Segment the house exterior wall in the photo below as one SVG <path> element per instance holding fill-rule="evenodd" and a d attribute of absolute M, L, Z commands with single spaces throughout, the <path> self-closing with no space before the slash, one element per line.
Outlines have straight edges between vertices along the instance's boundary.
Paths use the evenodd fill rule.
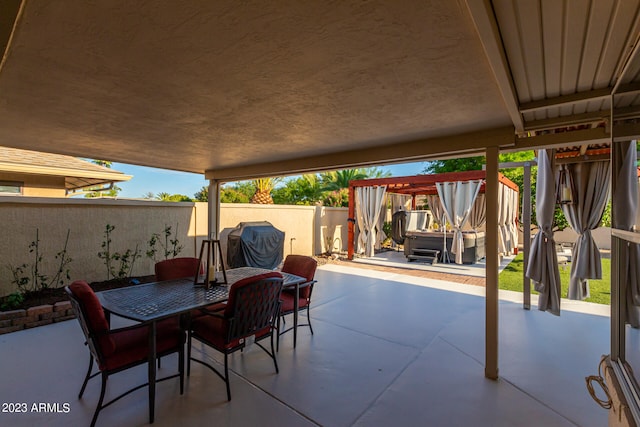
<path fill-rule="evenodd" d="M 162 237 L 165 226 L 172 226 L 172 238 L 176 237 L 184 248 L 178 256 L 198 256 L 201 241 L 208 235 L 208 203 L 170 203 L 166 202 L 99 199 L 79 199 L 0 196 L 0 223 L 2 227 L 3 243 L 0 250 L 0 297 L 16 291 L 10 266 L 16 267 L 25 264 L 33 265 L 34 253 L 29 253 L 29 244 L 35 241 L 37 230 L 39 241 L 39 252 L 44 256 L 40 267 L 43 274 L 52 277 L 57 269 L 55 255 L 63 249 L 67 232 L 69 229 L 68 256 L 73 259 L 69 265 L 71 280 L 101 281 L 107 279 L 106 264 L 96 255 L 101 251 L 107 223 L 115 227 L 111 234 L 111 251 L 123 253 L 128 249 L 135 250 L 137 245 L 143 256 L 135 261 L 131 276 L 153 275 L 154 261 L 146 256 L 152 234 L 159 233 Z M 308 255 L 318 254 L 324 251 L 319 243 L 322 239 L 319 233 L 340 230 L 346 231 L 347 208 L 327 208 L 311 206 L 261 205 L 245 204 L 221 204 L 221 240 L 226 251 L 226 234 L 240 222 L 253 221 L 269 221 L 277 228 L 285 232 L 284 254 L 294 253 Z M 341 236 L 342 250 L 346 250 L 346 237 Z"/>
<path fill-rule="evenodd" d="M 23 182 L 23 196 L 40 197 L 65 197 L 66 193 L 65 186 L 65 177 L 37 175 L 24 174 L 0 172 L 0 181 L 6 181 Z"/>

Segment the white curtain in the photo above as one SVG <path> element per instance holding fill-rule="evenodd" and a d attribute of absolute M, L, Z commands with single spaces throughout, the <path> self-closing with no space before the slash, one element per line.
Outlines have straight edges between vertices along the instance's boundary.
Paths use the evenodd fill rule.
<path fill-rule="evenodd" d="M 552 229 L 556 198 L 556 186 L 552 164 L 553 150 L 538 150 L 538 165 L 536 195 L 536 213 L 539 231 L 535 236 L 532 243 L 529 256 L 529 263 L 525 274 L 534 281 L 535 289 L 539 292 L 538 307 L 540 311 L 548 311 L 555 315 L 560 315 L 560 277 Z"/>
<path fill-rule="evenodd" d="M 391 202 L 391 216 L 395 213 L 400 210 L 409 210 L 408 203 L 411 199 L 411 195 L 389 193 L 388 196 Z"/>
<path fill-rule="evenodd" d="M 440 229 L 445 229 L 444 224 L 442 224 L 442 220 L 444 212 L 440 199 L 438 195 L 426 195 L 425 197 L 433 216 L 435 222 L 439 225 Z"/>
<path fill-rule="evenodd" d="M 499 252 L 503 254 L 507 254 L 509 250 L 510 242 L 509 234 L 507 228 L 507 215 L 509 199 L 508 200 L 507 192 L 508 188 L 504 185 L 500 183 L 499 188 L 499 195 L 498 218 L 498 236 Z"/>
<path fill-rule="evenodd" d="M 484 225 L 486 224 L 486 197 L 484 193 L 479 193 L 476 198 L 471 210 L 469 217 L 469 223 L 473 230 L 476 231 Z"/>
<path fill-rule="evenodd" d="M 589 297 L 589 290 L 588 279 L 602 279 L 602 273 L 600 252 L 590 232 L 598 226 L 607 203 L 610 184 L 610 160 L 605 161 L 576 163 L 567 165 L 568 172 L 573 180 L 574 190 L 574 198 L 573 203 L 562 205 L 563 212 L 572 229 L 579 235 L 573 247 L 568 298 L 576 300 L 582 300 Z M 636 215 L 634 209 L 632 218 Z"/>
<path fill-rule="evenodd" d="M 358 244 L 358 253 L 364 252 L 365 256 L 370 257 L 374 255 L 374 249 L 376 242 L 377 227 L 378 221 L 382 211 L 384 198 L 386 190 L 386 186 L 377 186 L 373 187 L 358 187 L 355 189 L 356 203 L 356 217 L 359 231 Z"/>
<path fill-rule="evenodd" d="M 436 183 L 437 190 L 445 213 L 454 233 L 451 251 L 455 256 L 455 262 L 462 265 L 462 259 L 464 248 L 464 237 L 461 229 L 467 221 L 471 211 L 471 208 L 478 194 L 483 181 L 481 180 L 475 180 L 473 181 Z"/>

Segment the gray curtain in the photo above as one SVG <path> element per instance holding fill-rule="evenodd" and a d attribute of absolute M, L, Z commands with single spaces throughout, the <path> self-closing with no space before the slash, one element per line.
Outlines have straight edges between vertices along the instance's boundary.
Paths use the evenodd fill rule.
<path fill-rule="evenodd" d="M 619 229 L 630 231 L 634 229 L 635 222 L 638 205 L 638 183 L 636 162 L 637 154 L 635 142 L 627 142 L 619 143 L 620 151 L 616 150 L 613 154 L 622 156 L 622 166 L 618 172 L 617 179 L 617 187 L 613 197 L 615 202 L 612 206 L 612 213 L 613 227 Z M 627 323 L 636 328 L 640 327 L 640 270 L 640 245 L 625 242 L 619 254 L 620 272 L 620 281 L 627 284 L 626 305 L 626 311 Z"/>
<path fill-rule="evenodd" d="M 573 230 L 579 235 L 573 247 L 568 299 L 581 300 L 590 297 L 588 279 L 602 279 L 602 273 L 600 252 L 591 234 L 591 230 L 597 228 L 600 222 L 609 197 L 610 179 L 610 161 L 573 163 L 566 166 L 572 179 L 574 187 L 573 198 L 573 203 L 562 205 L 563 212 Z"/>
<path fill-rule="evenodd" d="M 536 212 L 539 230 L 533 240 L 530 251 L 528 268 L 525 274 L 534 281 L 535 290 L 539 292 L 538 307 L 540 311 L 548 311 L 555 315 L 560 315 L 560 278 L 555 247 L 552 230 L 556 196 L 556 187 L 553 169 L 553 150 L 538 150 L 538 164 L 536 198 Z"/>
<path fill-rule="evenodd" d="M 455 256 L 455 264 L 462 264 L 462 259 L 464 248 L 464 237 L 461 229 L 467 221 L 473 204 L 479 192 L 483 180 L 474 180 L 470 181 L 446 182 L 439 182 L 435 184 L 444 210 L 448 220 L 452 227 L 454 233 L 451 251 Z"/>
<path fill-rule="evenodd" d="M 518 206 L 519 198 L 519 193 L 513 189 L 509 188 L 509 199 L 508 220 L 507 224 L 509 231 L 510 235 L 511 249 L 509 255 L 513 254 L 518 246 L 518 240 L 517 217 Z M 504 188 L 508 188 L 506 184 Z"/>
<path fill-rule="evenodd" d="M 469 223 L 473 230 L 476 231 L 480 228 L 486 224 L 486 198 L 484 193 L 479 193 L 477 196 L 470 213 L 469 218 Z"/>

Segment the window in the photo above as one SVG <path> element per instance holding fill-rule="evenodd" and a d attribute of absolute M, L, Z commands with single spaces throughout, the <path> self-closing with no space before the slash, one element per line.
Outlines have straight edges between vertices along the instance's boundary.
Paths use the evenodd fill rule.
<path fill-rule="evenodd" d="M 23 188 L 23 182 L 11 181 L 0 181 L 0 195 L 21 195 Z"/>

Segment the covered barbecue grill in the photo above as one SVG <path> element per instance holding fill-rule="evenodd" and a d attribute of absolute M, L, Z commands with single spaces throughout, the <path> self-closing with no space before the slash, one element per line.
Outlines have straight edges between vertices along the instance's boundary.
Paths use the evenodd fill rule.
<path fill-rule="evenodd" d="M 283 260 L 284 241 L 285 233 L 277 229 L 270 223 L 266 221 L 260 222 L 241 222 L 229 233 L 227 244 L 227 263 L 230 268 L 235 268 L 248 266 L 253 267 L 272 269 L 276 268 Z"/>

